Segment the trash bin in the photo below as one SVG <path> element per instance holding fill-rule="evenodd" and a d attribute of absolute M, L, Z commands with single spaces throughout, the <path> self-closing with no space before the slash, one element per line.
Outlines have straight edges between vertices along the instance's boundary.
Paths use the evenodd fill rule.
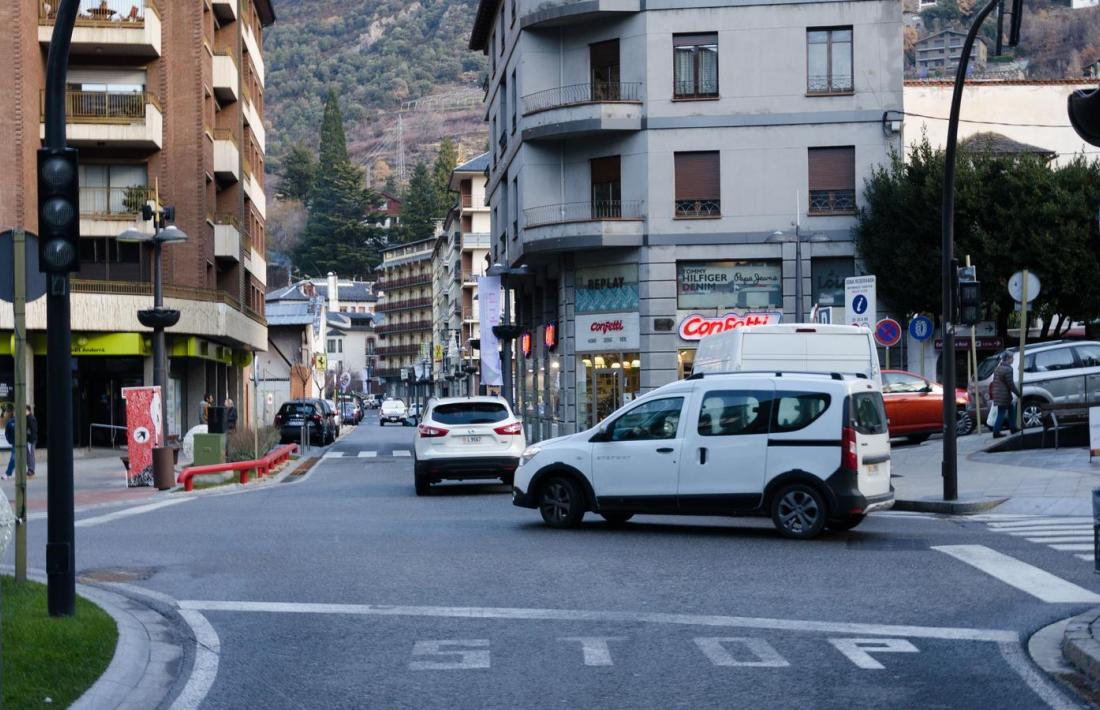
<path fill-rule="evenodd" d="M 226 433 L 226 411 L 224 407 L 211 405 L 207 410 L 207 417 L 208 433 L 215 434 L 222 434 Z"/>
<path fill-rule="evenodd" d="M 174 451 L 171 447 L 157 447 L 153 449 L 153 462 L 154 486 L 159 490 L 170 490 L 175 484 Z"/>

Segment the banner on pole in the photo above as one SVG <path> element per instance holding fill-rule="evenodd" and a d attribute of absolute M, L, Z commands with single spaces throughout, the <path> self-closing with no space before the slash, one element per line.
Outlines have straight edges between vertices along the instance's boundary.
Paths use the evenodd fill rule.
<path fill-rule="evenodd" d="M 480 313 L 480 351 L 481 383 L 488 386 L 503 386 L 502 369 L 498 341 L 493 332 L 493 327 L 500 324 L 501 314 L 501 292 L 499 276 L 481 276 L 477 278 Z"/>

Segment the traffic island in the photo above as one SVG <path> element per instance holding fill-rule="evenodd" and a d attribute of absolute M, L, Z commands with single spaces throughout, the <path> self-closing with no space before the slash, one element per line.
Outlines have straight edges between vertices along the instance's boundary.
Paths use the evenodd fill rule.
<path fill-rule="evenodd" d="M 1067 660 L 1096 686 L 1100 686 L 1100 606 L 1070 619 L 1066 627 L 1062 643 L 1062 651 Z"/>
<path fill-rule="evenodd" d="M 1009 499 L 1005 497 L 987 497 L 965 498 L 950 501 L 944 500 L 940 497 L 927 497 L 918 499 L 896 499 L 892 509 L 898 511 L 923 512 L 950 515 L 967 515 L 979 513 L 993 509 Z"/>
<path fill-rule="evenodd" d="M 0 576 L 0 615 L 2 619 L 2 649 L 0 655 L 3 671 L 2 706 L 9 708 L 38 707 L 45 705 L 68 707 L 84 694 L 107 669 L 115 653 L 119 633 L 114 620 L 100 607 L 79 596 L 76 600 L 76 614 L 72 617 L 53 618 L 47 615 L 47 586 L 31 581 L 17 584 L 12 576 Z"/>

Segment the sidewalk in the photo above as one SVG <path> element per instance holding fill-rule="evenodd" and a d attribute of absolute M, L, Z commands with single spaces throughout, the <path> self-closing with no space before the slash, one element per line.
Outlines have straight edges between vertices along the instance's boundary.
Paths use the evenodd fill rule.
<path fill-rule="evenodd" d="M 93 449 L 91 453 L 82 448 L 74 450 L 74 502 L 76 507 L 138 501 L 152 497 L 158 491 L 151 487 L 128 488 L 126 484 L 126 472 L 121 460 L 125 450 Z M 27 508 L 29 513 L 47 510 L 47 485 L 49 469 L 45 448 L 36 451 L 36 476 L 27 480 Z M 5 494 L 14 505 L 15 495 L 14 477 L 0 483 Z M 0 465 L 6 468 L 10 451 L 0 451 Z"/>
<path fill-rule="evenodd" d="M 997 500 L 1007 499 L 994 507 L 998 513 L 1092 516 L 1091 490 L 1100 485 L 1100 458 L 1090 465 L 1087 448 L 1038 449 L 991 454 L 982 451 L 992 443 L 991 433 L 958 438 L 958 493 L 960 502 L 986 502 L 985 509 L 992 508 Z M 943 481 L 941 473 L 942 441 L 936 438 L 917 446 L 894 443 L 892 453 L 892 473 L 898 507 L 908 509 L 929 509 L 932 503 L 942 501 Z"/>

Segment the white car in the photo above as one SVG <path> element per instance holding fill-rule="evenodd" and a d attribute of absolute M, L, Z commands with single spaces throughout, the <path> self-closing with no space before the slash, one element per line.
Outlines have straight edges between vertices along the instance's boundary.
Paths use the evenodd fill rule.
<path fill-rule="evenodd" d="M 578 525 L 587 511 L 596 512 L 612 524 L 622 524 L 635 514 L 770 515 L 777 529 L 788 538 L 813 538 L 825 529 L 848 530 L 859 524 L 869 512 L 891 508 L 895 499 L 890 479 L 890 446 L 881 388 L 871 380 L 838 373 L 746 373 L 698 374 L 652 391 L 613 413 L 596 428 L 534 445 L 525 450 L 514 478 L 513 504 L 538 509 L 550 527 L 565 528 Z"/>
<path fill-rule="evenodd" d="M 388 422 L 395 422 L 404 425 L 406 419 L 408 415 L 406 405 L 402 400 L 396 399 L 387 399 L 383 401 L 379 411 L 379 424 L 384 425 Z"/>
<path fill-rule="evenodd" d="M 482 396 L 433 399 L 419 427 L 414 447 L 414 470 L 416 495 L 429 494 L 431 484 L 444 480 L 500 479 L 510 486 L 521 455 L 527 446 L 522 423 L 514 414 L 506 401 L 501 397 Z"/>

